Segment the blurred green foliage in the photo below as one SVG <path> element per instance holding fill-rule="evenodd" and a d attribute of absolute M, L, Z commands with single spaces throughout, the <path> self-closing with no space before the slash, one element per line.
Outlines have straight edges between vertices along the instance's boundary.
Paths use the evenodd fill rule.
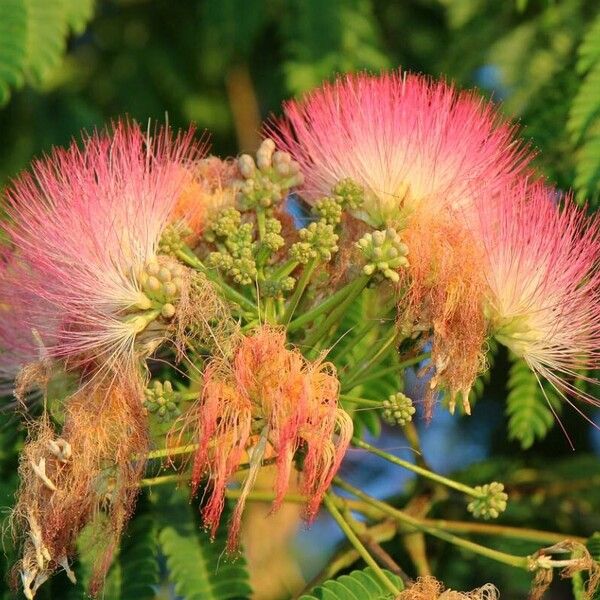
<path fill-rule="evenodd" d="M 578 198 L 597 206 L 600 195 L 600 11 L 597 0 L 524 0 L 491 2 L 471 0 L 95 0 L 0 0 L 0 185 L 7 181 L 32 160 L 55 144 L 66 144 L 83 128 L 92 129 L 124 114 L 141 121 L 167 119 L 172 125 L 185 128 L 190 121 L 210 133 L 212 148 L 221 155 L 256 148 L 261 120 L 278 110 L 282 100 L 305 91 L 340 72 L 364 69 L 372 71 L 398 67 L 448 78 L 462 87 L 479 86 L 483 93 L 503 100 L 503 111 L 517 118 L 525 136 L 539 151 L 536 165 L 563 190 L 574 186 Z M 600 487 L 578 489 L 583 481 L 600 481 L 600 464 L 592 456 L 566 456 L 568 446 L 557 427 L 543 443 L 533 443 L 546 436 L 554 418 L 536 386 L 515 363 L 511 372 L 508 418 L 514 443 L 506 440 L 506 427 L 494 442 L 497 453 L 520 457 L 485 462 L 463 473 L 462 481 L 503 480 L 516 498 L 507 512 L 505 523 L 558 530 L 583 535 L 600 528 Z M 435 542 L 429 545 L 435 572 L 454 587 L 465 589 L 493 579 L 507 598 L 525 598 L 529 578 Z M 147 537 L 126 541 L 123 551 L 131 551 L 148 582 L 158 581 L 158 575 L 146 558 L 162 540 L 163 562 L 186 572 L 186 556 L 178 556 L 173 542 L 177 523 L 158 532 L 149 527 L 151 510 L 147 507 L 131 524 L 132 531 L 143 531 Z M 0 491 L 5 506 L 15 490 L 19 435 L 11 422 L 0 431 Z M 479 381 L 478 396 L 489 388 L 504 400 L 509 367 L 505 357 L 499 357 L 492 374 Z M 571 411 L 563 417 L 578 449 L 589 447 L 582 419 Z M 80 597 L 80 588 L 68 587 L 63 575 L 44 589 L 41 597 Z M 504 541 L 497 547 L 518 553 L 536 549 L 521 542 Z M 126 597 L 153 597 L 125 578 Z M 397 542 L 387 549 L 403 563 L 410 564 Z M 123 573 L 136 570 L 122 557 L 115 568 Z M 364 417 L 364 428 L 377 433 L 379 425 Z M 206 561 L 218 561 L 220 550 L 213 548 Z M 189 550 L 200 555 L 207 548 L 198 546 Z M 523 414 L 524 406 L 536 416 L 534 420 Z M 184 593 L 189 582 L 179 582 L 178 590 Z M 462 519 L 464 509 L 449 506 Z M 0 556 L 0 565 L 4 571 L 7 561 Z M 371 389 L 374 395 L 390 391 Z M 556 597 L 567 598 L 564 588 Z"/>

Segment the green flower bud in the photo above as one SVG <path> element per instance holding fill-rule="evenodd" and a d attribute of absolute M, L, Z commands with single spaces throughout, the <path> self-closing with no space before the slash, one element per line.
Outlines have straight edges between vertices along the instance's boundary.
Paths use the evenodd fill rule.
<path fill-rule="evenodd" d="M 163 232 L 159 244 L 159 253 L 173 256 L 184 247 L 185 243 L 184 240 L 193 233 L 182 221 L 178 223 L 167 226 Z"/>
<path fill-rule="evenodd" d="M 343 179 L 336 184 L 332 190 L 333 194 L 344 209 L 346 208 L 353 210 L 360 208 L 364 200 L 364 189 L 359 185 L 350 179 Z"/>
<path fill-rule="evenodd" d="M 281 235 L 274 233 L 266 233 L 263 239 L 263 243 L 268 249 L 271 253 L 275 252 L 281 248 L 285 245 L 285 240 Z"/>
<path fill-rule="evenodd" d="M 506 510 L 507 504 L 508 496 L 504 491 L 504 487 L 502 483 L 497 482 L 493 482 L 482 486 L 476 486 L 475 489 L 480 496 L 469 503 L 467 507 L 468 511 L 472 513 L 477 518 L 482 518 L 486 520 L 497 518 L 500 514 Z"/>
<path fill-rule="evenodd" d="M 180 414 L 179 405 L 181 398 L 180 394 L 174 390 L 169 380 L 162 382 L 155 379 L 144 392 L 145 397 L 144 408 L 150 413 L 155 415 L 158 420 L 162 422 L 171 420 Z"/>
<path fill-rule="evenodd" d="M 222 271 L 227 272 L 233 265 L 233 257 L 229 253 L 223 252 L 211 252 L 208 257 L 207 261 L 208 267 L 216 268 Z"/>
<path fill-rule="evenodd" d="M 290 256 L 294 259 L 302 263 L 308 262 L 312 258 L 318 258 L 325 261 L 331 260 L 333 253 L 338 251 L 337 241 L 339 237 L 335 233 L 332 225 L 322 219 L 312 223 L 308 227 L 301 229 L 298 233 L 301 241 L 293 245 L 290 251 Z"/>
<path fill-rule="evenodd" d="M 211 225 L 211 229 L 217 236 L 225 238 L 235 234 L 241 222 L 241 213 L 231 206 L 222 210 Z"/>
<path fill-rule="evenodd" d="M 368 262 L 363 268 L 364 274 L 371 275 L 377 272 L 382 276 L 395 282 L 399 281 L 399 275 L 397 271 L 401 268 L 406 268 L 409 264 L 407 257 L 408 251 L 408 247 L 401 240 L 400 235 L 393 229 L 389 228 L 384 231 L 376 231 L 366 234 L 356 243 L 356 247 L 362 252 Z"/>
<path fill-rule="evenodd" d="M 390 395 L 389 398 L 383 401 L 383 416 L 385 421 L 391 425 L 396 425 L 403 426 L 412 421 L 412 418 L 416 411 L 416 410 L 411 399 L 402 393 L 398 393 Z"/>
<path fill-rule="evenodd" d="M 313 258 L 317 257 L 316 251 L 312 248 L 311 244 L 304 242 L 295 242 L 291 247 L 289 253 L 290 258 L 302 264 L 306 264 Z"/>
<path fill-rule="evenodd" d="M 324 197 L 317 201 L 312 210 L 313 213 L 333 226 L 341 222 L 342 206 L 336 197 Z"/>

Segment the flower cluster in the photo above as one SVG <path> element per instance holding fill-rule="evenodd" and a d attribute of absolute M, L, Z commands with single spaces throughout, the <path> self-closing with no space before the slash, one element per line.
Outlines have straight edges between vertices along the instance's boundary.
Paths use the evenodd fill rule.
<path fill-rule="evenodd" d="M 586 370 L 597 369 L 600 343 L 598 219 L 590 219 L 568 198 L 559 206 L 560 193 L 532 179 L 529 167 L 530 153 L 516 138 L 514 127 L 501 119 L 493 107 L 470 93 L 458 92 L 445 83 L 406 73 L 372 76 L 360 74 L 344 77 L 284 106 L 285 117 L 268 125 L 267 129 L 301 165 L 306 178 L 304 197 L 311 203 L 342 179 L 350 179 L 364 188 L 364 201 L 352 214 L 374 226 L 396 227 L 408 250 L 409 266 L 402 273 L 403 299 L 398 303 L 401 326 L 406 335 L 432 335 L 432 389 L 440 385 L 448 389 L 451 410 L 457 395 L 461 395 L 465 412 L 470 412 L 469 393 L 474 380 L 485 365 L 485 338 L 491 335 L 527 362 L 536 373 L 547 379 L 563 393 L 593 402 L 593 398 L 576 388 L 572 380 Z"/>
<path fill-rule="evenodd" d="M 529 152 L 491 104 L 445 83 L 410 74 L 356 75 L 342 78 L 284 106 L 284 117 L 265 126 L 268 136 L 253 155 L 224 160 L 208 155 L 205 144 L 194 140 L 193 130 L 175 135 L 166 128 L 145 132 L 135 123 L 122 122 L 40 160 L 9 186 L 0 250 L 0 392 L 12 385 L 20 405 L 29 412 L 30 435 L 21 455 L 21 488 L 12 520 L 23 551 L 14 573 L 29 599 L 52 572 L 62 567 L 70 577 L 77 537 L 88 525 L 98 525 L 98 542 L 104 550 L 96 566 L 92 592 L 98 589 L 135 501 L 151 446 L 190 479 L 208 529 L 215 535 L 228 494 L 238 498 L 230 523 L 229 550 L 236 549 L 244 510 L 263 465 L 274 463 L 273 509 L 280 507 L 295 474 L 311 522 L 339 469 L 360 416 L 360 404 L 410 433 L 420 401 L 400 393 L 373 400 L 369 383 L 390 372 L 403 391 L 402 369 L 414 364 L 428 379 L 424 414 L 430 419 L 436 391 L 443 391 L 451 413 L 459 400 L 464 412 L 470 414 L 469 391 L 486 364 L 487 340 L 493 337 L 551 383 L 566 400 L 596 401 L 575 383 L 578 376 L 597 384 L 590 374 L 600 363 L 600 224 L 565 196 L 536 180 L 529 166 Z M 471 514 L 494 519 L 506 508 L 507 497 L 501 482 L 472 488 Z"/>

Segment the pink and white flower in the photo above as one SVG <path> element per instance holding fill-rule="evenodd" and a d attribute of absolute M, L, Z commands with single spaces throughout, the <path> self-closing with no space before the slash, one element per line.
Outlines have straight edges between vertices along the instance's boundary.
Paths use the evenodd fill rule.
<path fill-rule="evenodd" d="M 100 362 L 109 369 L 131 362 L 135 337 L 156 317 L 156 310 L 145 291 L 148 265 L 157 270 L 157 250 L 162 233 L 171 221 L 174 209 L 187 180 L 184 167 L 202 155 L 203 147 L 194 143 L 192 130 L 176 136 L 164 128 L 153 134 L 143 132 L 137 124 L 119 122 L 111 131 L 86 136 L 82 148 L 74 142 L 67 150 L 55 149 L 50 156 L 34 162 L 31 173 L 22 174 L 7 191 L 9 223 L 4 226 L 16 265 L 10 278 L 11 287 L 18 290 L 28 330 L 37 330 L 50 355 L 58 358 Z"/>
<path fill-rule="evenodd" d="M 375 226 L 396 224 L 417 208 L 444 209 L 467 205 L 484 192 L 494 192 L 502 188 L 521 167 L 525 157 L 523 145 L 514 139 L 514 126 L 504 122 L 492 104 L 469 92 L 459 92 L 445 82 L 436 82 L 424 76 L 399 72 L 375 76 L 363 74 L 345 76 L 310 93 L 302 101 L 289 101 L 284 106 L 284 118 L 268 126 L 268 133 L 299 162 L 306 179 L 305 196 L 309 201 L 328 194 L 339 180 L 350 178 L 364 187 L 366 194 L 363 210 L 356 215 Z"/>
<path fill-rule="evenodd" d="M 595 400 L 574 386 L 573 380 L 587 370 L 597 369 L 600 365 L 600 219 L 589 216 L 573 202 L 572 196 L 567 195 L 559 208 L 557 192 L 538 182 L 533 184 L 524 181 L 504 191 L 498 203 L 479 206 L 476 236 L 483 241 L 485 261 L 484 270 L 488 289 L 486 311 L 493 335 L 519 357 L 523 358 L 537 375 L 548 380 L 564 396 L 578 397 L 597 404 Z"/>

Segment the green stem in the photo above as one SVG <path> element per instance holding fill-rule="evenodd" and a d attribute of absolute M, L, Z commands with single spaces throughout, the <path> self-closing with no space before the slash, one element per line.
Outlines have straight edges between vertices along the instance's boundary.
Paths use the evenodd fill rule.
<path fill-rule="evenodd" d="M 344 394 L 340 394 L 339 398 L 343 401 L 362 406 L 380 408 L 384 407 L 382 401 L 363 398 L 348 395 Z"/>
<path fill-rule="evenodd" d="M 403 369 L 417 364 L 430 357 L 430 353 L 423 353 L 419 355 L 406 360 L 394 365 L 377 370 L 367 374 L 360 380 L 353 381 L 351 387 L 344 383 L 342 386 L 342 392 L 346 392 L 365 383 L 391 373 L 398 373 Z"/>
<path fill-rule="evenodd" d="M 412 471 L 420 475 L 470 496 L 479 499 L 482 495 L 473 488 L 450 479 L 424 468 L 416 465 L 372 446 L 359 438 L 353 437 L 352 442 L 355 446 L 361 448 L 394 464 Z"/>
<path fill-rule="evenodd" d="M 290 323 L 287 328 L 289 332 L 294 331 L 313 321 L 320 316 L 339 304 L 351 291 L 353 282 L 339 289 L 339 290 L 311 310 L 305 312 Z"/>
<path fill-rule="evenodd" d="M 188 454 L 194 452 L 198 449 L 199 445 L 197 444 L 190 444 L 186 445 L 172 448 L 163 448 L 149 452 L 147 455 L 148 460 L 173 456 L 184 454 Z"/>
<path fill-rule="evenodd" d="M 257 313 L 257 307 L 254 302 L 247 298 L 239 292 L 224 282 L 214 273 L 205 267 L 205 265 L 189 250 L 180 250 L 175 253 L 180 260 L 192 268 L 204 274 L 220 288 L 226 298 L 236 303 L 255 314 Z"/>
<path fill-rule="evenodd" d="M 353 383 L 361 378 L 364 373 L 371 371 L 373 366 L 378 364 L 386 355 L 391 346 L 392 346 L 397 338 L 398 334 L 394 326 L 391 331 L 379 344 L 375 344 L 366 355 L 372 354 L 354 373 L 344 384 L 350 388 L 353 387 Z"/>
<path fill-rule="evenodd" d="M 317 326 L 307 337 L 303 343 L 306 348 L 314 347 L 316 343 L 329 333 L 330 329 L 339 321 L 353 301 L 359 296 L 370 280 L 370 276 L 362 274 L 349 285 L 350 289 L 346 297 L 337 307 L 332 310 L 322 323 Z"/>
<path fill-rule="evenodd" d="M 294 292 L 290 298 L 287 308 L 281 321 L 281 322 L 285 327 L 289 324 L 314 271 L 318 264 L 318 259 L 311 259 L 304 267 L 302 274 L 296 285 Z"/>
<path fill-rule="evenodd" d="M 392 593 L 394 598 L 400 595 L 400 591 L 388 578 L 359 539 L 353 530 L 343 517 L 336 506 L 331 494 L 327 493 L 324 498 L 324 503 L 330 513 L 341 529 L 368 566 L 372 568 L 375 574 L 383 585 Z"/>
<path fill-rule="evenodd" d="M 177 482 L 187 481 L 191 480 L 189 474 L 173 474 L 169 475 L 161 476 L 149 478 L 145 478 L 140 481 L 140 487 L 149 487 Z"/>
<path fill-rule="evenodd" d="M 456 536 L 452 534 L 424 524 L 420 520 L 392 507 L 387 504 L 369 496 L 360 490 L 340 479 L 336 477 L 335 484 L 375 507 L 379 508 L 383 513 L 413 528 L 443 540 L 456 546 L 460 547 L 496 561 L 519 569 L 529 570 L 529 557 L 518 556 L 495 550 Z"/>
<path fill-rule="evenodd" d="M 300 263 L 295 260 L 289 259 L 281 265 L 270 274 L 273 279 L 279 279 L 285 276 L 287 276 L 291 273 L 297 268 Z"/>
<path fill-rule="evenodd" d="M 334 360 L 338 365 L 346 353 L 356 347 L 372 330 L 380 325 L 397 302 L 396 296 L 391 299 L 392 300 L 385 303 L 383 308 L 380 313 L 380 316 L 368 319 L 356 333 L 351 337 L 347 343 L 338 345 L 331 353 L 332 360 Z M 365 359 L 361 356 L 361 360 Z"/>
<path fill-rule="evenodd" d="M 554 544 L 563 541 L 567 538 L 576 542 L 585 544 L 586 538 L 541 530 L 500 525 L 474 522 L 453 521 L 441 519 L 423 519 L 421 524 L 433 527 L 437 529 L 442 529 L 453 532 L 459 532 L 523 540 L 545 544 Z"/>
<path fill-rule="evenodd" d="M 255 490 L 250 492 L 246 496 L 246 500 L 258 502 L 271 502 L 275 500 L 276 496 L 273 492 L 269 491 Z M 307 502 L 308 498 L 299 494 L 287 493 L 282 501 L 297 504 L 302 504 Z M 238 499 L 242 494 L 242 489 L 233 489 L 231 490 L 226 490 L 226 497 L 232 499 Z"/>

